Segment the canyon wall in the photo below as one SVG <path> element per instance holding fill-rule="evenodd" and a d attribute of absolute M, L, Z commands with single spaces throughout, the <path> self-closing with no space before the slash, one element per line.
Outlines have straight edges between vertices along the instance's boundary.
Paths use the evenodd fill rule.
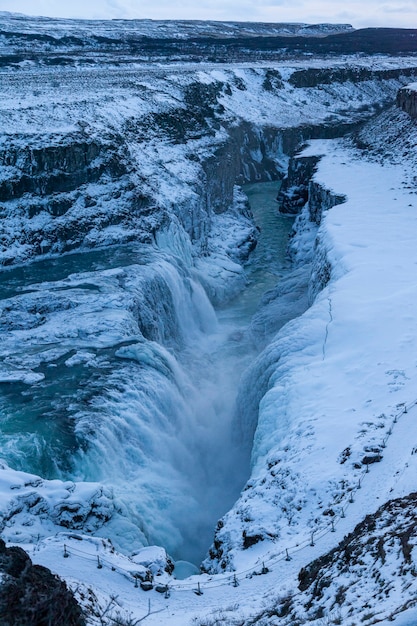
<path fill-rule="evenodd" d="M 329 81 L 328 73 L 306 74 L 296 78 L 299 67 L 257 68 L 222 67 L 131 69 L 94 69 L 14 70 L 0 75 L 3 91 L 0 148 L 0 260 L 3 266 L 20 265 L 27 274 L 2 301 L 3 342 L 2 379 L 17 385 L 42 381 L 42 388 L 70 385 L 67 398 L 54 404 L 52 425 L 64 414 L 78 455 L 86 450 L 85 465 L 96 468 L 97 439 L 104 449 L 126 444 L 115 430 L 115 397 L 121 423 L 130 424 L 132 404 L 127 389 L 137 389 L 138 398 L 147 397 L 159 383 L 149 415 L 158 416 L 155 406 L 162 402 L 174 408 L 178 423 L 187 412 L 171 364 L 169 350 L 182 351 L 172 337 L 184 338 L 209 326 L 214 316 L 201 285 L 205 287 L 212 301 L 222 302 L 244 286 L 243 260 L 255 243 L 256 233 L 248 208 L 235 186 L 247 182 L 274 180 L 288 175 L 287 191 L 296 184 L 301 188 L 295 212 L 301 208 L 306 181 L 314 170 L 314 162 L 289 161 L 301 144 L 310 139 L 342 136 L 394 100 L 398 88 L 407 83 L 415 61 L 401 61 L 389 76 L 363 74 L 363 80 L 352 82 L 352 68 L 337 69 L 337 84 Z M 258 360 L 246 377 L 252 396 L 238 400 L 241 438 L 249 454 L 256 428 L 259 408 L 271 386 L 276 362 L 274 348 L 266 350 L 267 360 Z M 299 228 L 312 234 L 307 247 L 314 248 L 314 235 L 323 209 L 339 201 L 311 186 L 311 212 Z M 307 250 L 299 248 L 300 272 L 286 287 L 289 294 L 308 284 Z M 245 548 L 266 532 L 259 519 L 245 529 Z M 134 434 L 134 467 L 140 473 L 143 436 Z M 43 347 L 28 355 L 15 349 L 24 339 Z M 81 383 L 72 388 L 66 377 L 71 367 L 79 367 Z M 46 260 L 41 280 L 28 260 Z M 119 263 L 118 243 L 135 246 Z M 108 418 L 109 430 L 90 424 L 99 416 Z M 144 426 L 137 408 L 132 422 L 139 433 Z M 328 278 L 317 268 L 314 284 L 323 286 Z M 213 568 L 229 566 L 216 552 Z M 272 308 L 268 316 L 269 335 L 275 330 Z M 55 275 L 53 260 L 64 263 L 61 274 Z M 190 490 L 180 484 L 173 500 Z M 248 483 L 244 496 L 251 497 L 253 482 Z M 191 430 L 174 440 L 182 445 Z M 141 487 L 137 487 L 138 508 L 142 507 Z M 112 469 L 105 480 L 123 475 Z M 233 546 L 241 546 L 242 533 Z M 31 291 L 20 293 L 29 283 Z M 307 306 L 300 299 L 300 312 Z M 215 542 L 226 543 L 218 534 Z"/>
<path fill-rule="evenodd" d="M 206 254 L 213 216 L 227 211 L 233 204 L 234 185 L 246 182 L 282 178 L 287 171 L 288 156 L 309 139 L 341 136 L 391 102 L 399 88 L 417 72 L 414 65 L 404 62 L 402 67 L 370 71 L 362 67 L 356 68 L 279 70 L 275 68 L 210 70 L 147 74 L 130 70 L 128 74 L 114 70 L 105 75 L 97 68 L 86 76 L 61 67 L 47 72 L 43 79 L 35 73 L 27 74 L 26 95 L 20 92 L 24 82 L 14 72 L 0 76 L 5 97 L 1 113 L 3 132 L 0 143 L 0 212 L 2 219 L 0 238 L 0 263 L 8 265 L 43 255 L 133 241 L 152 243 L 157 232 L 166 228 L 173 220 L 180 223 L 195 246 L 196 254 Z M 284 182 L 283 193 L 293 194 L 296 183 Z M 294 199 L 284 203 L 283 211 L 294 212 Z M 305 188 L 297 201 L 299 206 L 305 200 Z M 296 176 L 290 167 L 288 177 Z"/>
<path fill-rule="evenodd" d="M 406 86 L 399 90 L 397 96 L 396 103 L 397 101 L 397 106 L 407 113 L 413 118 L 417 118 L 417 83 L 413 83 Z"/>

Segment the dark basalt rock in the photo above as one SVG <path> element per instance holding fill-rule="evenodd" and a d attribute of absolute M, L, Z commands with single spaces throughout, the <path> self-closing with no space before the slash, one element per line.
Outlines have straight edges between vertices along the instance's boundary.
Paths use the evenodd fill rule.
<path fill-rule="evenodd" d="M 14 547 L 6 548 L 4 541 L 0 539 L 0 571 L 8 575 L 16 578 L 19 577 L 26 567 L 31 564 L 30 558 L 24 550 L 18 547 Z"/>
<path fill-rule="evenodd" d="M 368 454 L 362 458 L 362 463 L 363 465 L 367 465 L 379 462 L 383 459 L 382 455 L 378 454 Z"/>
<path fill-rule="evenodd" d="M 387 80 L 404 76 L 414 76 L 416 72 L 417 68 L 397 68 L 388 70 L 384 69 L 377 70 L 365 68 L 353 68 L 318 68 L 311 68 L 295 71 L 289 79 L 289 83 L 298 88 L 315 87 L 321 84 L 328 84 L 341 83 L 349 81 L 356 83 L 358 82 L 377 79 L 382 80 Z"/>
<path fill-rule="evenodd" d="M 277 200 L 280 204 L 280 212 L 285 214 L 292 215 L 298 214 L 308 199 L 308 190 L 309 182 L 316 170 L 316 166 L 320 159 L 318 156 L 312 156 L 310 157 L 293 157 L 290 161 L 287 174 L 283 181 Z"/>
<path fill-rule="evenodd" d="M 104 173 L 116 179 L 126 173 L 123 163 L 117 157 L 115 153 L 117 147 L 100 145 L 93 141 L 76 141 L 63 145 L 51 145 L 38 149 L 16 147 L 12 146 L 0 152 L 0 165 L 15 169 L 14 176 L 1 182 L 0 187 L 0 201 L 4 202 L 21 197 L 27 193 L 43 196 L 59 193 L 72 191 L 84 184 L 97 182 Z"/>
<path fill-rule="evenodd" d="M 3 582 L 0 586 L 0 625 L 5 626 L 47 626 L 51 625 L 70 626 L 85 626 L 86 622 L 82 611 L 71 592 L 63 581 L 43 566 L 33 565 L 28 555 L 20 547 L 13 547 L 7 548 L 5 542 L 0 539 L 0 572 L 4 577 Z"/>
<path fill-rule="evenodd" d="M 259 534 L 255 535 L 247 535 L 246 531 L 243 531 L 243 549 L 247 549 L 252 546 L 264 540 L 263 536 Z"/>
<path fill-rule="evenodd" d="M 399 90 L 397 96 L 396 103 L 397 101 L 397 106 L 410 115 L 410 117 L 417 119 L 417 83 L 413 86 L 409 85 Z"/>
<path fill-rule="evenodd" d="M 141 589 L 145 591 L 149 591 L 153 589 L 153 584 L 150 582 L 141 582 L 140 585 Z"/>
<path fill-rule="evenodd" d="M 308 196 L 310 220 L 319 225 L 321 222 L 323 212 L 335 206 L 346 202 L 346 196 L 340 194 L 336 194 L 331 190 L 327 189 L 320 184 L 313 180 L 309 184 Z"/>

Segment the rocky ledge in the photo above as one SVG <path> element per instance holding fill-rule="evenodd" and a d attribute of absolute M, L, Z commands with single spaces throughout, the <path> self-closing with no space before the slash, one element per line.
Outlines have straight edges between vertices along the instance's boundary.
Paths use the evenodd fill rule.
<path fill-rule="evenodd" d="M 33 564 L 26 552 L 19 547 L 7 547 L 4 541 L 0 538 L 0 574 L 2 581 L 0 588 L 0 621 L 3 626 L 11 626 L 19 624 L 21 626 L 33 626 L 37 624 L 60 624 L 64 626 L 82 626 L 86 624 L 82 611 L 76 601 L 73 594 L 68 588 L 65 582 L 52 573 L 45 567 Z"/>
<path fill-rule="evenodd" d="M 404 87 L 399 90 L 397 96 L 397 106 L 407 113 L 413 118 L 417 118 L 417 83 L 412 83 Z"/>

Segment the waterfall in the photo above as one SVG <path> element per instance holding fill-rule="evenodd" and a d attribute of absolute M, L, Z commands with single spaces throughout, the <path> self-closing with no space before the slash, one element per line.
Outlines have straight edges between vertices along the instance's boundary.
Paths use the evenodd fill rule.
<path fill-rule="evenodd" d="M 0 396 L 6 426 L 0 435 L 4 458 L 12 467 L 50 479 L 106 486 L 106 498 L 113 498 L 113 511 L 100 513 L 102 528 L 97 529 L 97 515 L 93 532 L 111 537 L 117 547 L 128 552 L 147 544 L 162 544 L 174 558 L 200 563 L 210 545 L 217 520 L 233 505 L 249 475 L 251 446 L 259 400 L 265 387 L 260 379 L 268 375 L 262 364 L 258 382 L 253 377 L 253 367 L 244 375 L 237 404 L 236 399 L 242 374 L 254 360 L 258 351 L 250 321 L 259 304 L 262 292 L 274 286 L 288 271 L 286 248 L 292 221 L 277 215 L 277 183 L 248 188 L 262 232 L 258 247 L 245 266 L 247 289 L 214 310 L 202 286 L 206 281 L 204 265 L 194 268 L 192 245 L 184 230 L 174 221 L 156 236 L 156 244 L 115 246 L 82 254 L 76 253 L 30 264 L 23 273 L 19 268 L 9 270 L 9 284 L 16 286 L 4 294 L 3 309 L 13 311 L 3 341 L 3 366 L 25 375 L 32 384 L 18 382 L 6 388 Z M 225 256 L 218 255 L 211 258 L 210 277 L 225 270 Z M 229 258 L 226 265 L 239 269 Z M 227 293 L 227 277 L 221 289 Z"/>

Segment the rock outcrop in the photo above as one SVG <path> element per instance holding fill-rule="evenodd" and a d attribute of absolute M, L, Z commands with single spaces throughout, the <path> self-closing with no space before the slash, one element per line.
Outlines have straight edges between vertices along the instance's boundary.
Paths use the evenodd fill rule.
<path fill-rule="evenodd" d="M 407 113 L 413 118 L 417 118 L 417 83 L 413 83 L 402 88 L 398 91 L 397 98 L 397 106 Z"/>
<path fill-rule="evenodd" d="M 287 174 L 284 179 L 277 199 L 280 205 L 280 212 L 284 214 L 293 215 L 298 214 L 307 201 L 309 196 L 309 182 L 312 177 L 320 157 L 314 156 L 303 157 L 299 156 L 290 159 L 288 170 Z"/>
<path fill-rule="evenodd" d="M 307 623 L 314 626 L 361 623 L 373 624 L 393 622 L 411 612 L 409 619 L 400 623 L 415 624 L 416 560 L 415 556 L 416 536 L 415 510 L 417 494 L 412 493 L 407 496 L 389 501 L 373 514 L 367 516 L 332 550 L 302 568 L 298 576 L 299 587 L 297 593 L 290 593 L 282 596 L 272 605 L 259 614 L 239 623 L 248 626 L 253 624 L 289 626 Z"/>
<path fill-rule="evenodd" d="M 33 565 L 31 560 L 25 551 L 19 547 L 13 547 L 7 548 L 5 542 L 0 538 L 0 573 L 2 580 L 0 584 L 0 623 L 4 626 L 36 626 L 42 624 L 59 624 L 63 626 L 85 626 L 86 622 L 82 611 L 65 582 L 52 573 L 49 569 L 39 565 Z"/>
<path fill-rule="evenodd" d="M 345 195 L 338 194 L 331 190 L 325 188 L 314 180 L 310 180 L 308 191 L 308 198 L 310 219 L 319 225 L 321 222 L 323 211 L 329 210 L 331 208 L 346 201 Z"/>

